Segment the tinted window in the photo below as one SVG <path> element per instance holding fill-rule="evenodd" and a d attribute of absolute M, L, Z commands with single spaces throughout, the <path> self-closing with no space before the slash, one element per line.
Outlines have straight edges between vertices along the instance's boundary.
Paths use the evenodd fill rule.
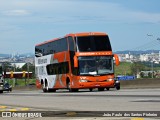
<path fill-rule="evenodd" d="M 95 56 L 97 57 L 93 56 L 87 56 L 85 57 L 78 57 L 79 63 L 79 74 L 82 75 L 101 75 L 112 74 L 114 73 L 113 69 L 114 71 L 113 66 L 113 56 Z"/>
<path fill-rule="evenodd" d="M 70 51 L 74 51 L 74 42 L 72 37 L 68 37 L 69 49 Z"/>
<path fill-rule="evenodd" d="M 65 38 L 61 38 L 63 39 L 56 40 L 52 42 L 51 42 L 38 46 L 35 47 L 35 56 L 38 57 L 46 55 L 53 54 L 58 52 L 67 51 L 68 49 L 67 39 Z"/>
<path fill-rule="evenodd" d="M 47 65 L 47 71 L 48 75 L 62 74 L 65 74 L 69 72 L 69 67 L 68 62 L 61 62 L 63 63 L 58 63 Z"/>
<path fill-rule="evenodd" d="M 43 56 L 42 47 L 40 46 L 36 46 L 35 49 L 35 55 L 36 57 L 40 57 Z"/>
<path fill-rule="evenodd" d="M 78 48 L 80 52 L 95 51 L 109 51 L 113 50 L 111 48 L 110 42 L 108 36 L 85 36 L 83 37 L 77 37 L 77 42 Z"/>
<path fill-rule="evenodd" d="M 57 45 L 58 43 L 57 47 L 58 51 L 57 49 L 58 52 L 67 51 L 68 49 L 67 41 L 66 38 L 63 38 L 57 41 Z"/>

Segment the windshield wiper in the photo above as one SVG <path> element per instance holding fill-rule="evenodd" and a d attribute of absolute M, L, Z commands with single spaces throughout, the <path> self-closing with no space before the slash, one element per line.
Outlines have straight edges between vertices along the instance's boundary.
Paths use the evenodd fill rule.
<path fill-rule="evenodd" d="M 110 72 L 105 72 L 103 73 L 98 73 L 98 75 L 103 75 L 114 74 Z"/>

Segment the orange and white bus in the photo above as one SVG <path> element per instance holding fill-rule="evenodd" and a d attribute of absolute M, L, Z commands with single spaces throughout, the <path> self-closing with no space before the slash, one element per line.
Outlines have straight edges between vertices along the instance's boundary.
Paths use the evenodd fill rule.
<path fill-rule="evenodd" d="M 117 55 L 112 53 L 112 50 L 109 38 L 106 33 L 96 32 L 86 32 L 82 33 L 68 34 L 62 38 L 58 38 L 40 43 L 35 46 L 35 59 L 36 79 L 36 84 L 37 88 L 42 88 L 44 92 L 55 91 L 59 89 L 67 89 L 70 91 L 77 91 L 80 89 L 89 89 L 91 92 L 93 88 L 98 88 L 99 91 L 103 91 L 106 87 L 108 89 L 114 87 L 115 82 L 114 69 L 114 63 L 119 66 L 119 60 Z"/>

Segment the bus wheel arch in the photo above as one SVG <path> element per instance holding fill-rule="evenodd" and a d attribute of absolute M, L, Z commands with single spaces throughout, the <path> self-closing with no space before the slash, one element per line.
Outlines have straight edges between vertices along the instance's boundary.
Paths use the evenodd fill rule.
<path fill-rule="evenodd" d="M 70 91 L 68 92 L 73 92 L 73 89 L 71 87 L 71 82 L 69 77 L 67 77 L 66 83 L 67 89 Z"/>
<path fill-rule="evenodd" d="M 66 81 L 66 85 L 67 89 L 70 89 L 70 85 L 71 83 L 69 77 L 67 77 Z"/>
<path fill-rule="evenodd" d="M 45 79 L 43 82 L 43 92 L 48 92 L 49 90 L 48 86 L 48 82 L 46 78 Z"/>
<path fill-rule="evenodd" d="M 70 92 L 78 92 L 78 89 L 76 88 L 71 88 L 71 82 L 69 78 L 70 77 L 67 77 L 66 84 L 67 88 L 69 91 Z"/>
<path fill-rule="evenodd" d="M 41 85 L 45 84 L 44 83 L 43 79 L 41 79 Z"/>

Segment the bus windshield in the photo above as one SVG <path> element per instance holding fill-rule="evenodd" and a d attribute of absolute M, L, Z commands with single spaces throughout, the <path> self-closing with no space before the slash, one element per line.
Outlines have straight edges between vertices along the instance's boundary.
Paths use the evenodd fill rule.
<path fill-rule="evenodd" d="M 85 36 L 77 37 L 76 41 L 77 45 L 77 49 L 79 52 L 83 52 L 98 51 L 112 51 L 109 39 L 110 38 L 106 35 L 102 35 L 104 36 Z"/>
<path fill-rule="evenodd" d="M 111 56 L 95 56 L 97 57 L 93 56 L 95 57 L 91 56 L 86 56 L 88 57 L 84 56 L 86 57 L 78 57 L 79 63 L 79 74 L 82 75 L 102 75 L 113 74 L 114 70 L 113 72 L 113 57 Z"/>

